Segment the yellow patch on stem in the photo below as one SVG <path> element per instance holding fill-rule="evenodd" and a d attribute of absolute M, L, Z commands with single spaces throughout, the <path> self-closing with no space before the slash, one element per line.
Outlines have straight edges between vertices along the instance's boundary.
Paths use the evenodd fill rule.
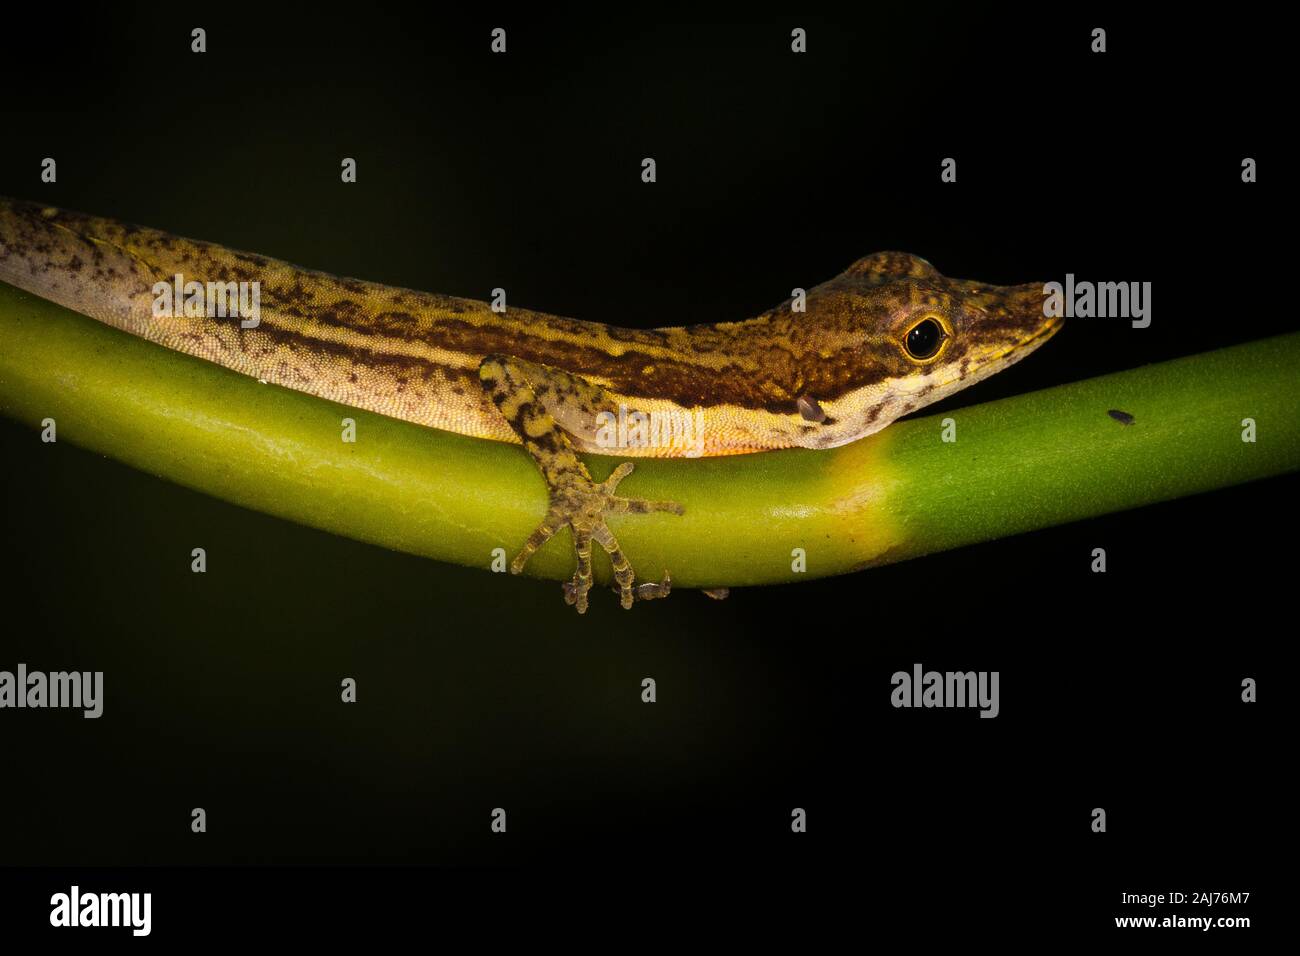
<path fill-rule="evenodd" d="M 827 511 L 834 516 L 838 536 L 842 536 L 841 544 L 856 567 L 870 565 L 904 542 L 906 535 L 894 509 L 889 506 L 891 498 L 905 481 L 903 474 L 894 462 L 894 429 L 887 429 L 836 450 L 834 454 L 826 455 L 826 465 L 819 473 L 820 489 L 818 497 L 827 502 Z"/>

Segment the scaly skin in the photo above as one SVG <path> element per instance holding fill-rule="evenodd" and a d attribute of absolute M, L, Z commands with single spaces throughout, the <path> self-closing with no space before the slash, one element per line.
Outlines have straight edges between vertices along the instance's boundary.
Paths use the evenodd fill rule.
<path fill-rule="evenodd" d="M 273 383 L 403 420 L 471 436 L 523 444 L 540 468 L 551 498 L 547 517 L 511 567 L 517 572 L 544 541 L 565 525 L 572 529 L 579 564 L 565 598 L 583 612 L 591 582 L 590 549 L 593 540 L 610 552 L 623 605 L 668 593 L 669 583 L 638 585 L 603 516 L 618 511 L 681 510 L 671 503 L 618 498 L 613 487 L 632 467 L 625 464 L 605 484 L 593 481 L 575 452 L 616 452 L 630 456 L 728 455 L 789 447 L 830 448 L 870 434 L 906 414 L 998 372 L 1033 351 L 1058 329 L 1062 320 L 1043 317 L 1041 283 L 1003 288 L 945 278 L 924 260 L 902 253 L 881 253 L 858 260 L 839 276 L 808 291 L 805 311 L 793 312 L 791 299 L 749 320 L 639 331 L 516 309 L 497 314 L 485 303 L 342 278 L 146 228 L 17 201 L 0 200 L 0 279 L 150 341 Z M 237 317 L 154 316 L 155 283 L 170 284 L 176 274 L 201 283 L 260 283 L 260 323 L 244 329 Z M 611 448 L 600 423 L 621 412 L 688 419 L 700 428 L 696 442 L 634 442 Z M 940 330 L 940 344 L 932 356 L 909 354 L 908 332 L 929 321 Z"/>

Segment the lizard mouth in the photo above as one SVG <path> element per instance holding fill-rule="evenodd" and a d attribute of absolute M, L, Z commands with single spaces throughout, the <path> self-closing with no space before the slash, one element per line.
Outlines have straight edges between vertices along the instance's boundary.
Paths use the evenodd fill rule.
<path fill-rule="evenodd" d="M 973 368 L 964 375 L 958 372 L 947 377 L 940 387 L 945 388 L 962 381 L 972 385 L 1019 361 L 1042 345 L 1064 325 L 1064 317 L 1048 317 L 1033 332 L 995 352 L 988 353 L 978 357 L 972 362 Z"/>
<path fill-rule="evenodd" d="M 997 361 L 1010 355 L 1015 355 L 1030 346 L 1038 347 L 1058 331 L 1064 324 L 1064 317 L 1048 317 L 1045 323 L 1028 336 L 1015 343 L 993 357 L 990 361 Z M 1028 354 L 1030 349 L 1023 354 Z M 1021 356 L 1017 355 L 1017 360 Z"/>

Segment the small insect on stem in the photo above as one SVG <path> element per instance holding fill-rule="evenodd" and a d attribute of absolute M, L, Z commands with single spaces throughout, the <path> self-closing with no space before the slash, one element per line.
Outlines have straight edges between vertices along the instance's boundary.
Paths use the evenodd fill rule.
<path fill-rule="evenodd" d="M 1133 415 L 1122 410 L 1110 409 L 1107 414 L 1114 420 L 1124 425 L 1132 425 L 1136 422 Z"/>

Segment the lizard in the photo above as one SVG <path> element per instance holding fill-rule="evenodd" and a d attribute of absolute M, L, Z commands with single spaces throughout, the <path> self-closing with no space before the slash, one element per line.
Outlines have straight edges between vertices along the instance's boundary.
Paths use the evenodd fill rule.
<path fill-rule="evenodd" d="M 509 565 L 518 575 L 534 553 L 562 528 L 571 531 L 577 569 L 564 587 L 565 600 L 583 614 L 592 587 L 592 544 L 608 553 L 622 607 L 668 594 L 672 580 L 640 583 L 605 518 L 615 513 L 684 512 L 679 503 L 622 497 L 615 492 L 634 464 L 623 461 L 604 482 L 593 479 L 580 455 L 610 452 L 608 423 L 630 409 L 642 419 L 694 423 L 692 441 L 624 441 L 617 449 L 622 456 L 688 457 L 745 454 L 792 447 L 827 450 L 877 432 L 898 418 L 987 378 L 1036 350 L 1060 328 L 1064 319 L 1045 315 L 1042 283 L 1000 286 L 943 277 L 927 260 L 904 252 L 880 252 L 857 259 L 844 272 L 749 319 L 635 330 L 401 288 L 309 270 L 285 262 L 118 221 L 21 201 L 0 199 L 0 280 L 151 342 L 287 388 L 435 429 L 522 445 L 538 467 L 548 491 L 548 511 Z M 257 321 L 207 309 L 156 308 L 174 282 L 189 300 L 189 282 L 228 288 L 255 282 L 260 293 Z"/>

